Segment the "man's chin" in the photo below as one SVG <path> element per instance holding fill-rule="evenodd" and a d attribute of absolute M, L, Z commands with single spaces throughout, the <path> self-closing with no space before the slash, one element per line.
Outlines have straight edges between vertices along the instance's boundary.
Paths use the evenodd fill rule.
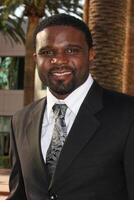
<path fill-rule="evenodd" d="M 58 96 L 61 95 L 67 96 L 76 88 L 72 87 L 67 87 L 63 86 L 65 87 L 61 86 L 63 87 L 60 86 L 58 87 L 50 87 L 51 92 L 57 96 L 58 94 Z"/>

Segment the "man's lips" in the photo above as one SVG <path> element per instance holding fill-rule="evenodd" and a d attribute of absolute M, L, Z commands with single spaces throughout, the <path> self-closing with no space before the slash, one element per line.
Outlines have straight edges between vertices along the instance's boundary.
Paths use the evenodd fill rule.
<path fill-rule="evenodd" d="M 50 71 L 50 74 L 53 76 L 57 76 L 58 77 L 72 75 L 73 74 L 73 70 L 71 69 L 55 69 L 54 71 L 54 69 Z"/>
<path fill-rule="evenodd" d="M 64 76 L 72 74 L 72 72 L 70 71 L 61 71 L 57 72 L 53 72 L 52 75 L 57 76 Z"/>

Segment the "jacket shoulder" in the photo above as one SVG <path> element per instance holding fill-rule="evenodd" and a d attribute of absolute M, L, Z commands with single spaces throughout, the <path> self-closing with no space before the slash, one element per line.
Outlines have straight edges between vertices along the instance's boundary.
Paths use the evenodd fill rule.
<path fill-rule="evenodd" d="M 133 116 L 134 118 L 134 96 L 126 95 L 128 94 L 120 93 L 115 91 L 111 91 L 103 88 L 103 104 L 105 108 L 109 111 L 113 113 L 119 114 L 120 112 L 120 115 L 124 116 L 128 117 L 127 118 L 131 116 L 131 117 Z"/>
<path fill-rule="evenodd" d="M 103 88 L 103 94 L 104 98 L 108 103 L 108 101 L 112 101 L 114 103 L 127 104 L 125 103 L 129 104 L 127 103 L 134 105 L 134 96 L 128 95 L 127 94 L 114 91 Z"/>
<path fill-rule="evenodd" d="M 44 107 L 45 102 L 46 98 L 42 98 L 42 99 L 35 101 L 26 106 L 20 110 L 19 110 L 13 115 L 13 119 L 20 118 L 22 119 L 23 118 L 28 115 L 30 115 L 33 111 L 38 109 L 40 107 Z"/>

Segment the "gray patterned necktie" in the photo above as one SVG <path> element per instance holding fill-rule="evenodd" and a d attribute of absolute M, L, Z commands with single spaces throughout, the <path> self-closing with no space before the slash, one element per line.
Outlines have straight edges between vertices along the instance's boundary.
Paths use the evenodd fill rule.
<path fill-rule="evenodd" d="M 54 174 L 56 166 L 60 153 L 65 141 L 67 134 L 67 128 L 65 122 L 65 115 L 67 108 L 66 104 L 56 104 L 53 106 L 53 110 L 55 118 L 55 122 L 53 132 L 52 139 L 49 147 L 47 153 L 46 158 L 46 162 L 50 176 L 51 178 L 53 174 Z"/>

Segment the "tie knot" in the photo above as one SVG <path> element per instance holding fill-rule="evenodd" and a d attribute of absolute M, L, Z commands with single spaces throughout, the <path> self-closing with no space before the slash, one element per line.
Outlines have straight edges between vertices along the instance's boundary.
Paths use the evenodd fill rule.
<path fill-rule="evenodd" d="M 54 104 L 53 108 L 52 108 L 55 115 L 58 116 L 65 117 L 65 114 L 67 109 L 67 105 L 65 104 Z"/>

